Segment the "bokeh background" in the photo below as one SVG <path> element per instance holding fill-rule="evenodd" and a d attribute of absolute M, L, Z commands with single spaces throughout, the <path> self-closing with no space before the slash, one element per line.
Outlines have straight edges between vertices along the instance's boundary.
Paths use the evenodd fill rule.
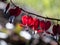
<path fill-rule="evenodd" d="M 60 0 L 12 0 L 17 5 L 23 8 L 31 8 L 29 10 L 31 9 L 31 10 L 33 9 L 34 11 L 36 11 L 36 13 L 46 17 L 47 16 L 47 17 L 57 18 L 60 19 Z M 9 2 L 9 0 L 7 0 Z M 25 6 L 25 7 L 24 7 Z M 27 7 L 26 7 L 27 6 Z"/>

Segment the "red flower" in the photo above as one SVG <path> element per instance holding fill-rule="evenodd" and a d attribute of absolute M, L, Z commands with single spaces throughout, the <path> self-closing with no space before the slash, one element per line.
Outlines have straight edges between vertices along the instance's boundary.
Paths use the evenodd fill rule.
<path fill-rule="evenodd" d="M 44 30 L 48 30 L 50 28 L 51 24 L 51 22 L 50 21 L 46 21 L 46 22 L 42 20 L 41 22 L 40 20 L 40 28 Z"/>
<path fill-rule="evenodd" d="M 21 9 L 18 7 L 14 8 L 16 9 L 10 9 L 9 12 L 11 16 L 16 16 L 14 17 L 19 16 L 20 12 L 21 14 Z"/>
<path fill-rule="evenodd" d="M 28 17 L 29 16 L 26 15 L 22 16 L 22 22 L 25 26 L 26 25 L 28 21 Z"/>
<path fill-rule="evenodd" d="M 58 25 L 57 28 L 58 26 L 57 32 L 60 36 L 60 25 L 58 23 Z"/>
<path fill-rule="evenodd" d="M 46 23 L 45 21 L 45 30 L 48 30 L 50 28 L 51 24 L 50 20 L 49 22 L 48 20 Z"/>
<path fill-rule="evenodd" d="M 11 9 L 9 10 L 10 16 L 15 15 L 15 9 Z"/>
<path fill-rule="evenodd" d="M 40 21 L 40 28 L 44 30 L 45 30 L 45 23 L 42 19 L 42 21 Z"/>
<path fill-rule="evenodd" d="M 28 26 L 31 26 L 32 24 L 33 18 L 30 16 L 28 16 L 28 23 L 27 21 Z"/>
<path fill-rule="evenodd" d="M 31 26 L 33 30 L 37 30 L 39 25 L 39 20 L 35 18 L 33 18 L 32 25 L 33 26 Z"/>
<path fill-rule="evenodd" d="M 58 29 L 58 33 L 60 36 L 60 25 Z"/>
<path fill-rule="evenodd" d="M 53 34 L 56 35 L 58 35 L 56 34 L 60 32 L 60 28 L 59 24 L 55 25 L 53 27 Z"/>

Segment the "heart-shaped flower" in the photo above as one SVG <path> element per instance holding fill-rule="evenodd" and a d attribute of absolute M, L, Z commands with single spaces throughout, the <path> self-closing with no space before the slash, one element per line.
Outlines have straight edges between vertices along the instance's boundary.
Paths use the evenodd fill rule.
<path fill-rule="evenodd" d="M 48 30 L 50 28 L 51 24 L 51 22 L 50 21 L 46 21 L 46 23 L 43 19 L 41 22 L 40 20 L 40 28 L 44 30 Z"/>
<path fill-rule="evenodd" d="M 18 7 L 14 8 L 16 9 L 10 9 L 9 12 L 11 16 L 16 16 L 14 17 L 19 16 L 20 12 L 21 14 L 21 9 Z"/>
<path fill-rule="evenodd" d="M 60 30 L 59 28 L 59 24 L 53 26 L 53 30 L 52 30 L 54 35 L 58 35 L 56 34 L 60 32 L 57 30 Z"/>
<path fill-rule="evenodd" d="M 30 16 L 28 16 L 28 23 L 27 21 L 28 26 L 32 26 L 33 18 Z"/>
<path fill-rule="evenodd" d="M 25 16 L 22 16 L 22 23 L 25 25 L 27 25 L 28 20 L 28 16 L 27 15 L 23 15 Z"/>
<path fill-rule="evenodd" d="M 37 30 L 39 26 L 39 20 L 37 18 L 33 18 L 32 25 L 33 26 L 31 26 L 33 30 Z"/>
<path fill-rule="evenodd" d="M 59 24 L 58 31 L 57 33 L 60 35 L 60 26 Z"/>
<path fill-rule="evenodd" d="M 60 25 L 58 23 L 57 28 L 57 32 L 60 36 Z"/>

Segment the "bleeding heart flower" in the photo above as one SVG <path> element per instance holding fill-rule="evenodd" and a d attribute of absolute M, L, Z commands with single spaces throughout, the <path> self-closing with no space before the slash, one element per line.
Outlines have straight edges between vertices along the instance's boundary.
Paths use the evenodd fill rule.
<path fill-rule="evenodd" d="M 45 30 L 45 23 L 42 19 L 42 21 L 40 21 L 40 28 L 44 30 Z"/>
<path fill-rule="evenodd" d="M 10 9 L 9 11 L 10 15 L 14 15 L 15 13 L 14 14 L 15 10 L 16 9 Z"/>
<path fill-rule="evenodd" d="M 19 16 L 20 12 L 21 14 L 21 9 L 18 7 L 16 7 L 15 12 L 16 10 L 15 14 L 16 12 L 15 16 Z"/>
<path fill-rule="evenodd" d="M 9 12 L 11 16 L 16 16 L 14 17 L 19 16 L 20 12 L 21 14 L 21 9 L 18 7 L 14 8 L 16 9 L 10 9 Z"/>
<path fill-rule="evenodd" d="M 48 30 L 50 28 L 51 24 L 50 20 L 49 22 L 48 20 L 46 23 L 45 21 L 45 30 Z"/>
<path fill-rule="evenodd" d="M 60 28 L 59 26 L 58 34 L 60 35 Z"/>
<path fill-rule="evenodd" d="M 29 16 L 26 15 L 22 16 L 22 22 L 25 26 L 26 25 L 28 21 L 28 17 Z"/>
<path fill-rule="evenodd" d="M 42 20 L 41 22 L 40 20 L 40 25 L 41 29 L 46 30 L 48 30 L 50 28 L 51 24 L 51 22 L 50 21 L 46 21 L 46 22 Z"/>
<path fill-rule="evenodd" d="M 28 23 L 27 21 L 29 27 L 30 26 L 32 25 L 33 18 L 30 16 L 28 16 Z"/>
<path fill-rule="evenodd" d="M 34 20 L 35 24 L 34 22 L 34 27 L 37 31 L 39 24 L 39 20 L 35 18 Z"/>
<path fill-rule="evenodd" d="M 33 30 L 37 30 L 39 25 L 39 20 L 35 18 L 33 18 L 32 25 L 33 26 L 31 26 Z"/>
<path fill-rule="evenodd" d="M 60 25 L 58 23 L 58 25 L 57 28 L 58 26 L 57 32 L 60 36 Z"/>
<path fill-rule="evenodd" d="M 56 35 L 58 35 L 56 34 L 60 31 L 57 30 L 60 30 L 59 27 L 59 25 L 54 25 L 53 28 L 53 34 Z"/>

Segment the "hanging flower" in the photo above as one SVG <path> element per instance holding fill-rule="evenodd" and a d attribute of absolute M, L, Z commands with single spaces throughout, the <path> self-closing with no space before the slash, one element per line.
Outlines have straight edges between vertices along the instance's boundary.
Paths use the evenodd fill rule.
<path fill-rule="evenodd" d="M 48 20 L 46 23 L 45 21 L 45 30 L 48 30 L 50 28 L 51 24 L 50 20 L 49 22 Z"/>
<path fill-rule="evenodd" d="M 53 27 L 53 34 L 56 35 L 58 35 L 56 34 L 60 32 L 57 30 L 60 30 L 59 28 L 59 24 L 55 25 Z"/>
<path fill-rule="evenodd" d="M 39 25 L 39 20 L 37 18 L 33 18 L 32 25 L 33 26 L 31 26 L 33 30 L 37 30 Z"/>
<path fill-rule="evenodd" d="M 20 12 L 21 14 L 21 9 L 18 7 L 14 8 L 16 9 L 10 9 L 9 12 L 11 16 L 16 16 L 14 17 L 19 16 Z"/>
<path fill-rule="evenodd" d="M 45 31 L 49 29 L 51 25 L 51 22 L 50 21 L 46 21 L 46 22 L 42 20 L 41 22 L 40 20 L 40 25 L 41 29 L 45 30 Z"/>
<path fill-rule="evenodd" d="M 28 26 L 31 26 L 32 24 L 33 18 L 30 16 L 28 16 L 28 23 L 27 21 Z"/>
<path fill-rule="evenodd" d="M 44 30 L 45 28 L 45 23 L 42 19 L 42 21 L 40 21 L 40 28 Z"/>
<path fill-rule="evenodd" d="M 58 31 L 57 33 L 60 35 L 60 26 L 59 24 Z"/>
<path fill-rule="evenodd" d="M 23 15 L 25 16 L 22 16 L 22 22 L 25 26 L 26 25 L 28 20 L 28 16 L 27 15 Z"/>

